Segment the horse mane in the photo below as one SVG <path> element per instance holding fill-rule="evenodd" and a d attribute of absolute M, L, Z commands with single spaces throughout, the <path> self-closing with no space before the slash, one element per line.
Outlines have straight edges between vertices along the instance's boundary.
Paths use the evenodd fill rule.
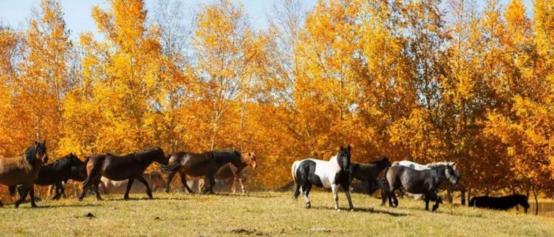
<path fill-rule="evenodd" d="M 35 156 L 36 150 L 34 146 L 31 146 L 27 148 L 25 152 L 25 158 L 29 164 L 32 164 L 37 156 Z"/>
<path fill-rule="evenodd" d="M 72 159 L 74 159 L 75 158 L 71 155 L 73 154 L 69 154 L 59 159 L 48 165 L 47 166 L 57 169 L 60 169 L 65 167 L 70 166 Z"/>
<path fill-rule="evenodd" d="M 434 162 L 426 164 L 424 164 L 430 168 L 432 168 L 442 166 L 453 166 L 454 164 L 454 162 L 448 161 L 443 161 L 439 162 Z"/>

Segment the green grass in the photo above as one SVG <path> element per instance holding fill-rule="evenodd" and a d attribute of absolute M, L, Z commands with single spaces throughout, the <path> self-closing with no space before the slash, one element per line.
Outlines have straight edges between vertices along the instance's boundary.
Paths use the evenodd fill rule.
<path fill-rule="evenodd" d="M 422 202 L 401 198 L 399 208 L 381 207 L 378 199 L 358 194 L 353 195 L 354 206 L 358 209 L 354 212 L 332 210 L 332 194 L 323 192 L 312 192 L 312 209 L 305 209 L 302 198 L 293 201 L 290 193 L 266 192 L 259 192 L 246 195 L 193 195 L 178 193 L 167 194 L 155 193 L 155 200 L 136 199 L 127 201 L 121 200 L 122 195 L 106 196 L 106 201 L 98 201 L 90 195 L 82 202 L 72 199 L 38 202 L 39 208 L 31 209 L 28 203 L 16 210 L 11 204 L 0 209 L 0 236 L 59 236 L 63 235 L 80 236 L 234 236 L 240 235 L 265 236 L 457 236 L 554 236 L 554 218 L 537 216 L 514 212 L 504 212 L 483 210 L 445 204 L 435 213 L 424 211 Z M 346 207 L 346 201 L 343 193 L 340 194 L 341 207 Z M 145 194 L 132 194 L 131 198 L 144 198 Z M 85 217 L 89 212 L 95 217 Z"/>

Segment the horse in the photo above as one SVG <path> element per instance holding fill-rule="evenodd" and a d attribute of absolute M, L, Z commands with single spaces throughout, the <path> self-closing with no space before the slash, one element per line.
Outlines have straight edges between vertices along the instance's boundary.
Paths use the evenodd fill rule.
<path fill-rule="evenodd" d="M 367 183 L 367 191 L 368 195 L 374 192 L 376 186 L 381 186 L 381 183 L 377 179 L 380 174 L 388 167 L 391 165 L 391 164 L 388 158 L 384 156 L 380 156 L 382 157 L 378 157 L 378 160 L 368 164 L 358 163 L 352 163 L 351 167 L 352 177 L 359 180 Z"/>
<path fill-rule="evenodd" d="M 129 199 L 129 191 L 135 179 L 146 185 L 146 192 L 149 198 L 153 198 L 150 187 L 144 176 L 144 170 L 154 162 L 164 165 L 169 164 L 161 148 L 154 148 L 129 154 L 122 156 L 118 156 L 108 153 L 98 154 L 90 156 L 86 167 L 87 173 L 87 177 L 83 183 L 83 187 L 78 200 L 82 201 L 86 194 L 87 189 L 91 187 L 93 188 L 98 200 L 102 200 L 98 188 L 102 176 L 112 180 L 120 181 L 123 180 L 128 180 L 126 191 L 124 195 L 125 200 Z"/>
<path fill-rule="evenodd" d="M 345 147 L 347 148 L 341 146 L 337 154 L 333 156 L 327 161 L 311 158 L 296 161 L 292 164 L 291 169 L 292 177 L 295 183 L 293 198 L 296 200 L 302 191 L 305 201 L 305 208 L 311 208 L 311 202 L 309 198 L 309 193 L 313 185 L 325 188 L 331 188 L 333 195 L 336 210 L 340 211 L 338 203 L 338 188 L 341 187 L 345 192 L 349 205 L 349 210 L 353 211 L 354 208 L 352 203 L 350 191 L 351 175 L 351 146 Z"/>
<path fill-rule="evenodd" d="M 527 211 L 530 206 L 528 202 L 528 197 L 524 195 L 516 194 L 513 195 L 498 197 L 481 196 L 472 198 L 469 203 L 469 206 L 475 207 L 492 209 L 499 210 L 507 210 L 516 206 L 520 205 L 524 208 L 524 212 L 527 213 Z"/>
<path fill-rule="evenodd" d="M 20 198 L 16 201 L 15 205 L 16 209 L 25 199 L 28 193 L 30 195 L 32 207 L 36 207 L 34 192 L 34 182 L 38 176 L 41 168 L 48 160 L 46 144 L 45 142 L 39 142 L 35 141 L 34 144 L 27 148 L 23 156 L 0 159 L 0 184 L 11 186 L 22 185 L 25 187 L 24 192 L 20 193 Z M 0 206 L 3 206 L 2 202 L 0 200 Z"/>
<path fill-rule="evenodd" d="M 450 162 L 439 162 L 428 165 L 431 169 L 422 170 L 418 170 L 414 168 L 400 165 L 393 165 L 387 169 L 385 176 L 387 185 L 386 190 L 389 201 L 389 205 L 395 207 L 398 205 L 398 200 L 395 196 L 394 191 L 401 188 L 410 193 L 417 194 L 423 194 L 425 202 L 425 209 L 429 210 L 429 200 L 436 200 L 432 210 L 434 212 L 442 201 L 440 197 L 437 194 L 437 190 L 441 183 L 446 180 L 453 184 L 457 183 L 460 177 L 454 163 Z M 395 203 L 393 206 L 393 200 Z"/>
<path fill-rule="evenodd" d="M 125 193 L 125 187 L 128 185 L 128 180 L 118 181 L 111 180 L 102 176 L 100 186 L 104 194 L 113 193 Z M 143 176 L 147 182 L 151 185 L 151 189 L 154 193 L 161 188 L 164 188 L 165 182 L 162 176 L 159 172 L 153 171 L 155 172 L 146 173 L 145 172 Z M 139 186 L 135 185 L 131 187 L 130 193 L 134 193 L 145 192 L 147 186 L 141 185 L 139 182 Z"/>
<path fill-rule="evenodd" d="M 242 179 L 239 175 L 240 173 L 245 167 L 250 166 L 254 169 L 256 168 L 256 157 L 253 152 L 249 152 L 244 155 L 235 150 L 229 151 L 213 151 L 200 153 L 178 152 L 171 154 L 169 160 L 169 164 L 166 168 L 166 170 L 169 174 L 166 186 L 166 192 L 169 192 L 170 185 L 173 178 L 179 172 L 182 184 L 189 193 L 194 193 L 187 183 L 186 179 L 187 175 L 193 177 L 205 177 L 206 181 L 208 181 L 208 186 L 204 188 L 203 193 L 214 193 L 213 188 L 215 184 L 215 177 L 220 168 L 227 164 L 232 164 L 237 170 L 234 174 L 234 179 L 239 181 L 242 186 Z"/>
<path fill-rule="evenodd" d="M 82 162 L 75 154 L 71 153 L 63 157 L 50 164 L 45 165 L 40 169 L 39 174 L 37 178 L 34 182 L 34 184 L 42 186 L 52 185 L 55 186 L 55 196 L 52 198 L 55 200 L 59 199 L 64 193 L 64 187 L 63 183 L 65 183 L 70 179 L 80 181 L 84 181 L 87 176 L 85 168 L 87 161 Z M 22 187 L 20 187 L 18 191 L 20 194 L 23 192 Z M 13 186 L 9 188 L 13 190 Z"/>

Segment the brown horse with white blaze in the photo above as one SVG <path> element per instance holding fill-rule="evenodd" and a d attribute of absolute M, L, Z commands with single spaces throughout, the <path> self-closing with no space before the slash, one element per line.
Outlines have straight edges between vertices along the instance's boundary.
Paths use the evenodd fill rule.
<path fill-rule="evenodd" d="M 145 185 L 147 194 L 151 200 L 153 197 L 150 187 L 144 176 L 144 170 L 154 162 L 159 163 L 166 166 L 168 162 L 161 148 L 154 148 L 121 156 L 117 156 L 109 153 L 91 155 L 87 164 L 87 178 L 83 183 L 83 188 L 79 200 L 82 200 L 86 194 L 86 190 L 91 187 L 94 189 L 98 200 L 102 199 L 98 190 L 102 175 L 103 176 L 111 180 L 119 181 L 128 180 L 126 191 L 124 195 L 124 199 L 129 199 L 129 191 L 135 179 L 139 181 Z"/>
<path fill-rule="evenodd" d="M 0 184 L 8 186 L 23 185 L 25 191 L 20 194 L 20 198 L 16 201 L 15 205 L 16 209 L 25 199 L 28 193 L 30 195 L 32 207 L 36 207 L 34 195 L 34 181 L 37 179 L 41 166 L 47 162 L 48 158 L 45 142 L 35 142 L 34 144 L 27 148 L 23 156 L 11 158 L 6 158 L 0 159 Z M 0 200 L 0 206 L 2 206 L 2 202 Z"/>

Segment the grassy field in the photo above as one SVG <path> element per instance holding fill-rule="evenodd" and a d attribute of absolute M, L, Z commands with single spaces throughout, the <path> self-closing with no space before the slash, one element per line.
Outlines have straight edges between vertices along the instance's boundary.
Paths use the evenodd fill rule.
<path fill-rule="evenodd" d="M 82 202 L 72 199 L 39 202 L 40 207 L 31 210 L 28 203 L 17 209 L 10 205 L 0 209 L 0 236 L 58 236 L 62 235 L 79 236 L 234 236 L 240 235 L 263 236 L 473 236 L 554 236 L 554 218 L 537 216 L 514 212 L 502 212 L 474 209 L 461 206 L 442 205 L 436 213 L 423 210 L 423 202 L 400 198 L 399 208 L 381 207 L 379 199 L 357 194 L 353 195 L 356 212 L 343 211 L 338 212 L 332 209 L 331 193 L 313 192 L 312 197 L 313 208 L 309 210 L 303 208 L 303 199 L 293 200 L 290 193 L 268 192 L 258 192 L 245 195 L 222 194 L 218 195 L 193 195 L 178 193 L 167 194 L 155 193 L 155 200 L 138 199 L 146 196 L 142 194 L 132 194 L 133 200 L 125 201 L 121 200 L 122 195 L 112 196 L 105 196 L 106 200 L 98 201 L 90 195 Z M 341 193 L 341 206 L 346 207 L 345 196 Z"/>

